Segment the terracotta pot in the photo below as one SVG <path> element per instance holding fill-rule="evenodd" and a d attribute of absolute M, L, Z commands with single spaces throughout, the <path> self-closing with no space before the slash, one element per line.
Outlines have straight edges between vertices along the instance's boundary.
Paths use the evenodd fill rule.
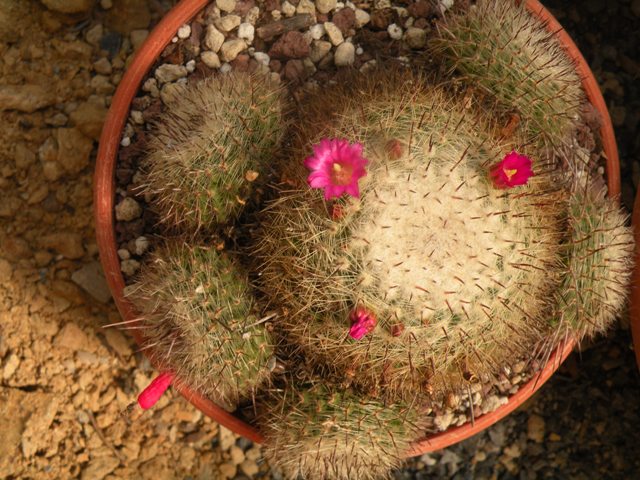
<path fill-rule="evenodd" d="M 630 306 L 630 313 L 631 329 L 633 340 L 633 346 L 639 370 L 640 368 L 640 292 L 637 287 L 640 286 L 640 268 L 637 267 L 640 265 L 640 190 L 637 191 L 633 209 L 632 224 L 634 232 L 635 244 L 635 257 L 634 259 L 636 267 L 633 272 L 632 281 L 632 292 Z"/>
<path fill-rule="evenodd" d="M 123 296 L 124 282 L 116 249 L 114 225 L 115 169 L 119 144 L 132 101 L 140 86 L 141 82 L 164 48 L 171 40 L 180 26 L 188 22 L 203 8 L 208 4 L 210 0 L 183 0 L 171 10 L 155 28 L 141 47 L 121 81 L 112 101 L 101 135 L 94 182 L 94 203 L 97 241 L 106 278 L 116 304 L 124 320 L 131 320 L 137 318 L 132 306 Z M 554 351 L 544 369 L 527 383 L 501 407 L 495 411 L 476 418 L 474 422 L 448 430 L 415 443 L 408 455 L 416 455 L 446 447 L 474 435 L 506 416 L 519 406 L 544 384 L 574 348 L 574 341 L 568 341 Z M 607 159 L 607 177 L 610 196 L 619 196 L 620 182 L 618 154 L 610 118 L 600 91 L 591 71 L 572 40 L 548 11 L 536 0 L 527 0 L 527 8 L 547 23 L 549 31 L 554 31 L 570 56 L 575 60 L 578 71 L 581 75 L 588 98 L 599 111 L 603 119 L 602 137 Z M 198 409 L 227 428 L 256 442 L 262 442 L 262 436 L 256 429 L 185 386 L 177 384 L 175 388 Z M 131 330 L 137 342 L 141 341 L 140 334 L 135 330 Z"/>

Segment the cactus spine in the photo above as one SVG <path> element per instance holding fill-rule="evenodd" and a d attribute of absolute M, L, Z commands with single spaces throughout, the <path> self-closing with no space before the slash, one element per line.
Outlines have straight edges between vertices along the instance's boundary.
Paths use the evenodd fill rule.
<path fill-rule="evenodd" d="M 178 379 L 230 410 L 234 410 L 240 400 L 250 395 L 269 375 L 267 364 L 273 352 L 270 337 L 255 315 L 257 313 L 247 281 L 227 255 L 210 248 L 192 247 L 174 242 L 155 253 L 139 277 L 138 283 L 131 287 L 129 296 L 140 312 L 147 345 L 162 369 L 173 371 Z"/>
<path fill-rule="evenodd" d="M 285 106 L 283 90 L 266 76 L 243 74 L 231 74 L 207 79 L 186 88 L 169 107 L 150 144 L 150 152 L 144 163 L 147 174 L 146 191 L 155 197 L 154 205 L 165 225 L 193 233 L 203 228 L 207 229 L 235 220 L 249 197 L 254 180 L 266 172 L 268 163 L 283 135 Z"/>

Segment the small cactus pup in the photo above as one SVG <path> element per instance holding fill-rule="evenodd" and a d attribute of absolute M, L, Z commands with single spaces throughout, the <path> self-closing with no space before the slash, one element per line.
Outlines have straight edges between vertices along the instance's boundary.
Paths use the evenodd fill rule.
<path fill-rule="evenodd" d="M 569 204 L 569 225 L 570 233 L 565 246 L 566 273 L 556 295 L 558 312 L 554 318 L 559 324 L 559 331 L 567 330 L 571 335 L 579 340 L 585 337 L 592 337 L 607 330 L 621 312 L 625 302 L 632 272 L 634 247 L 633 233 L 630 227 L 626 226 L 628 218 L 621 210 L 616 201 L 605 197 L 604 189 L 582 182 L 584 185 L 576 188 Z"/>
<path fill-rule="evenodd" d="M 421 411 L 414 405 L 399 403 L 385 405 L 378 400 L 365 397 L 349 389 L 344 390 L 330 385 L 315 384 L 301 388 L 291 384 L 284 389 L 273 393 L 258 404 L 258 424 L 265 438 L 263 452 L 270 465 L 282 471 L 287 479 L 324 480 L 379 479 L 388 478 L 391 469 L 399 466 L 409 450 L 411 442 L 419 438 L 424 432 Z"/>
<path fill-rule="evenodd" d="M 229 410 L 234 410 L 242 399 L 251 397 L 256 388 L 269 378 L 268 363 L 273 351 L 270 336 L 256 315 L 257 310 L 247 280 L 226 252 L 220 252 L 213 248 L 196 247 L 173 242 L 153 253 L 134 285 L 128 288 L 127 295 L 140 312 L 140 320 L 146 347 L 150 349 L 153 360 L 162 372 L 170 372 L 175 381 L 184 383 Z"/>
<path fill-rule="evenodd" d="M 264 174 L 285 130 L 285 98 L 283 89 L 267 76 L 257 74 L 231 73 L 208 78 L 184 88 L 169 105 L 158 123 L 143 166 L 147 178 L 144 191 L 153 195 L 153 204 L 165 226 L 189 233 L 193 233 L 235 220 L 249 198 L 255 181 Z"/>
<path fill-rule="evenodd" d="M 561 280 L 560 244 L 563 237 L 567 195 L 542 153 L 532 151 L 522 138 L 501 139 L 491 118 L 486 118 L 471 97 L 427 84 L 424 78 L 410 74 L 381 72 L 366 77 L 358 75 L 306 103 L 304 117 L 296 130 L 298 140 L 288 153 L 291 165 L 307 165 L 305 169 L 293 166 L 284 173 L 288 180 L 280 198 L 264 212 L 258 251 L 261 264 L 261 287 L 274 303 L 288 312 L 279 320 L 291 343 L 299 345 L 310 360 L 330 366 L 343 378 L 351 378 L 363 391 L 377 392 L 391 399 L 410 397 L 419 391 L 437 398 L 462 390 L 470 379 L 489 380 L 510 362 L 542 350 L 547 338 L 553 295 Z M 337 107 L 329 113 L 325 101 Z"/>
<path fill-rule="evenodd" d="M 581 87 L 581 80 L 572 61 L 566 54 L 553 32 L 549 32 L 540 20 L 527 11 L 524 1 L 504 0 L 479 0 L 464 13 L 449 15 L 438 26 L 438 33 L 430 44 L 432 52 L 453 70 L 457 72 L 471 85 L 482 89 L 501 104 L 503 111 L 520 115 L 524 129 L 530 137 L 541 139 L 541 144 L 558 146 L 567 142 L 574 131 L 586 98 Z"/>

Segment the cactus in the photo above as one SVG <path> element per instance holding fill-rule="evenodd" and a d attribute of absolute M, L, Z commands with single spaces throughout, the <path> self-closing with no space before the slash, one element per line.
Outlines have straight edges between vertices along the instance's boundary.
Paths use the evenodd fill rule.
<path fill-rule="evenodd" d="M 591 185 L 587 185 L 577 189 L 569 204 L 569 219 L 570 235 L 565 247 L 566 272 L 561 285 L 556 294 L 558 311 L 554 320 L 558 321 L 557 332 L 566 331 L 579 339 L 605 332 L 611 325 L 621 310 L 626 298 L 626 289 L 630 282 L 634 247 L 632 230 L 625 226 L 627 218 L 613 200 L 605 198 L 603 190 Z"/>
<path fill-rule="evenodd" d="M 528 151 L 523 139 L 501 140 L 474 107 L 471 97 L 464 102 L 405 73 L 405 84 L 397 84 L 397 74 L 382 73 L 353 79 L 346 89 L 338 87 L 331 97 L 331 104 L 343 106 L 330 122 L 321 116 L 323 97 L 310 102 L 307 123 L 303 122 L 298 133 L 300 150 L 294 150 L 291 157 L 301 159 L 322 138 L 346 138 L 361 143 L 370 164 L 361 185 L 360 199 L 342 197 L 335 202 L 343 216 L 333 220 L 319 191 L 303 188 L 284 195 L 267 213 L 259 249 L 263 287 L 274 303 L 285 304 L 289 314 L 281 321 L 291 341 L 301 345 L 307 356 L 335 367 L 340 374 L 353 377 L 366 389 L 375 391 L 381 387 L 394 398 L 413 395 L 416 390 L 428 391 L 437 396 L 460 388 L 469 377 L 487 378 L 514 356 L 525 356 L 545 338 L 551 298 L 560 281 L 560 245 L 565 194 L 557 189 L 554 174 L 544 171 L 546 160 L 539 155 L 538 174 L 516 191 L 495 189 L 486 173 L 490 165 L 513 149 Z M 364 340 L 348 339 L 349 313 L 360 306 L 374 313 L 380 323 Z M 294 168 L 287 175 L 297 175 L 297 185 L 305 182 Z"/>
<path fill-rule="evenodd" d="M 539 139 L 544 143 L 555 146 L 566 142 L 573 132 L 585 100 L 575 65 L 564 53 L 554 33 L 549 32 L 541 22 L 527 11 L 524 2 L 497 0 L 481 0 L 466 13 L 449 16 L 445 22 L 438 27 L 439 34 L 431 42 L 431 51 L 452 69 L 460 73 L 471 85 L 478 86 L 501 103 L 505 111 L 519 113 L 528 136 Z"/>
<path fill-rule="evenodd" d="M 238 226 L 238 212 L 249 197 L 247 172 L 261 172 L 267 163 L 282 179 L 271 194 L 276 198 L 262 210 L 252 211 L 241 246 L 243 259 L 266 304 L 260 310 L 243 275 L 225 252 L 169 243 L 143 272 L 132 297 L 142 313 L 145 336 L 157 362 L 188 384 L 231 409 L 250 393 L 258 394 L 257 423 L 266 437 L 265 456 L 288 475 L 315 479 L 378 478 L 387 474 L 425 426 L 421 409 L 472 388 L 468 383 L 490 381 L 515 359 L 542 359 L 566 337 L 580 338 L 605 331 L 624 304 L 633 248 L 632 237 L 619 206 L 586 180 L 590 167 L 578 145 L 576 132 L 584 96 L 572 64 L 549 33 L 521 6 L 510 0 L 480 0 L 465 14 L 450 16 L 431 44 L 431 51 L 464 79 L 419 75 L 403 69 L 355 73 L 304 99 L 287 143 L 274 152 L 284 132 L 286 108 L 282 92 L 261 77 L 241 76 L 208 80 L 188 91 L 159 127 L 147 162 L 148 186 L 165 221 L 183 234 Z M 267 308 L 278 311 L 279 353 L 304 364 L 315 374 L 301 387 L 290 380 L 283 389 L 258 389 L 266 379 L 273 350 L 268 334 L 256 318 Z M 521 119 L 504 127 L 507 116 Z M 575 162 L 560 165 L 559 158 Z"/>
<path fill-rule="evenodd" d="M 249 197 L 253 183 L 259 175 L 264 175 L 269 161 L 285 132 L 284 115 L 286 108 L 282 89 L 266 76 L 239 73 L 210 78 L 185 88 L 169 106 L 162 120 L 156 127 L 156 133 L 150 144 L 150 151 L 144 163 L 147 179 L 144 190 L 155 197 L 154 205 L 165 225 L 192 233 L 232 221 L 236 218 Z"/>
<path fill-rule="evenodd" d="M 234 410 L 241 398 L 246 398 L 269 376 L 268 361 L 272 354 L 271 337 L 255 315 L 257 310 L 246 279 L 224 252 L 209 248 L 189 246 L 173 242 L 154 254 L 141 274 L 137 283 L 131 287 L 128 295 L 140 312 L 145 341 L 160 369 L 175 373 L 176 378 L 230 410 Z"/>
<path fill-rule="evenodd" d="M 327 480 L 372 479 L 388 478 L 389 470 L 399 465 L 404 455 L 408 452 L 410 443 L 424 432 L 420 410 L 415 405 L 399 404 L 385 405 L 374 399 L 366 398 L 352 391 L 339 389 L 328 385 L 317 384 L 300 390 L 291 386 L 259 404 L 258 409 L 261 413 L 257 421 L 265 437 L 264 455 L 271 465 L 281 470 L 287 478 L 295 479 L 301 477 L 307 480 Z"/>

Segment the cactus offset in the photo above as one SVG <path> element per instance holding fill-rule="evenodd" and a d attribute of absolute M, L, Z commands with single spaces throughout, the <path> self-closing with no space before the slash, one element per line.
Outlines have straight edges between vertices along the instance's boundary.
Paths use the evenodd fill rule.
<path fill-rule="evenodd" d="M 259 405 L 260 416 L 258 422 L 265 437 L 264 454 L 270 464 L 283 471 L 287 478 L 297 478 L 325 480 L 375 479 L 388 478 L 390 469 L 398 466 L 409 449 L 410 442 L 417 439 L 423 432 L 421 411 L 415 405 L 399 404 L 385 405 L 374 399 L 366 398 L 352 391 L 319 384 L 299 390 L 291 386 Z"/>
<path fill-rule="evenodd" d="M 504 111 L 520 113 L 527 134 L 548 144 L 557 145 L 565 143 L 573 132 L 582 107 L 586 100 L 580 84 L 580 78 L 573 63 L 565 54 L 555 35 L 547 30 L 544 25 L 527 10 L 523 2 L 496 0 L 481 0 L 463 14 L 449 16 L 443 24 L 439 25 L 439 35 L 430 43 L 432 52 L 464 77 L 470 85 L 478 86 L 500 102 Z"/>
<path fill-rule="evenodd" d="M 285 106 L 283 90 L 267 77 L 239 73 L 210 78 L 188 87 L 170 104 L 162 120 L 157 126 L 144 166 L 147 172 L 147 181 L 144 189 L 155 197 L 154 203 L 163 224 L 192 233 L 234 220 L 248 199 L 254 182 L 259 175 L 265 173 L 269 161 L 280 141 L 285 130 L 284 120 Z"/>
<path fill-rule="evenodd" d="M 630 228 L 625 226 L 627 218 L 613 200 L 605 198 L 602 190 L 590 185 L 577 189 L 570 202 L 569 209 L 569 220 L 570 234 L 566 246 L 566 272 L 563 282 L 556 295 L 558 312 L 555 318 L 559 321 L 558 332 L 565 330 L 577 338 L 590 337 L 607 330 L 620 312 L 625 302 L 633 264 L 632 260 L 634 249 L 633 234 Z"/>
<path fill-rule="evenodd" d="M 247 281 L 227 255 L 210 248 L 194 247 L 173 243 L 154 254 L 128 295 L 140 311 L 144 336 L 155 361 L 161 369 L 174 372 L 177 379 L 231 410 L 235 408 L 240 400 L 249 396 L 269 375 L 267 364 L 272 352 L 270 337 L 255 315 L 256 309 Z"/>

